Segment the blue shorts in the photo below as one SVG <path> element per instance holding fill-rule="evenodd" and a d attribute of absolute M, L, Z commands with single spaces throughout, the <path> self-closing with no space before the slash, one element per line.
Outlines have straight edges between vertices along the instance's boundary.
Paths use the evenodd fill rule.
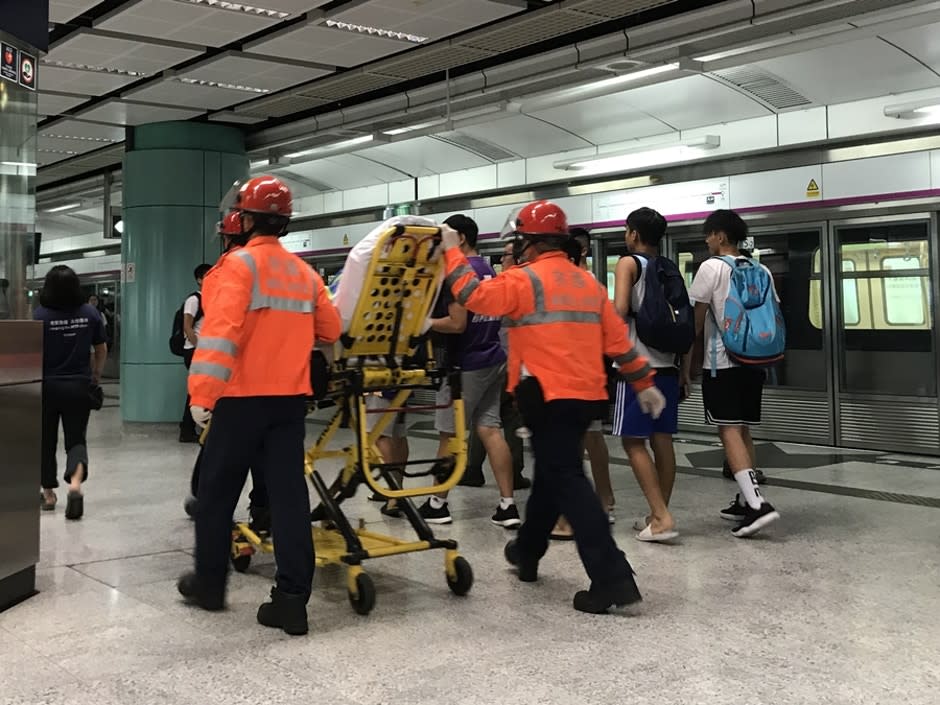
<path fill-rule="evenodd" d="M 678 375 L 658 373 L 653 380 L 666 399 L 666 406 L 659 418 L 655 419 L 641 411 L 632 385 L 624 381 L 618 381 L 614 410 L 612 433 L 618 436 L 632 438 L 648 438 L 654 434 L 676 434 L 678 429 L 679 384 Z"/>

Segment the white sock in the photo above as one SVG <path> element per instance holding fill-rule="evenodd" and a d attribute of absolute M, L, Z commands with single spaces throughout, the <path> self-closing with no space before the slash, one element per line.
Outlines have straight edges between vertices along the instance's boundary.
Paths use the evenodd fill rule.
<path fill-rule="evenodd" d="M 513 506 L 515 502 L 513 497 L 501 497 L 499 503 L 499 508 L 503 510 L 508 509 L 508 507 Z"/>
<path fill-rule="evenodd" d="M 443 499 L 433 494 L 430 498 L 430 506 L 434 509 L 440 509 L 446 505 L 446 500 Z"/>
<path fill-rule="evenodd" d="M 746 504 L 754 509 L 760 509 L 763 499 L 760 492 L 756 474 L 752 469 L 747 469 L 733 473 L 734 477 L 738 484 L 741 490 L 741 497 Z"/>

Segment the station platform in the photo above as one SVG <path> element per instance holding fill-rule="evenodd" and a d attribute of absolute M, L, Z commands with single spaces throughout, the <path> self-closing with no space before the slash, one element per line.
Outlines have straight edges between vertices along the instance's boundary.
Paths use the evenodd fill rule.
<path fill-rule="evenodd" d="M 89 428 L 90 473 L 82 522 L 65 522 L 63 491 L 57 512 L 43 514 L 39 594 L 0 615 L 0 704 L 193 705 L 276 703 L 502 705 L 639 703 L 713 705 L 879 704 L 934 705 L 940 685 L 937 636 L 940 632 L 940 510 L 940 459 L 760 442 L 767 494 L 784 519 L 752 540 L 735 540 L 717 513 L 735 496 L 735 484 L 721 478 L 722 454 L 713 437 L 683 436 L 676 445 L 680 472 L 672 505 L 683 537 L 673 546 L 635 542 L 631 525 L 646 505 L 616 439 L 608 438 L 617 500 L 615 536 L 633 564 L 646 601 L 616 615 L 592 617 L 571 610 L 571 597 L 587 583 L 572 542 L 552 545 L 535 585 L 519 583 L 502 558 L 502 548 L 511 534 L 488 522 L 498 497 L 491 476 L 483 489 L 458 488 L 451 496 L 454 525 L 435 530 L 458 539 L 477 576 L 473 591 L 463 599 L 446 590 L 438 555 L 414 554 L 377 561 L 368 567 L 379 593 L 373 614 L 363 618 L 350 611 L 340 570 L 319 569 L 309 609 L 310 635 L 295 639 L 257 625 L 254 616 L 273 579 L 273 558 L 257 555 L 248 573 L 232 575 L 227 612 L 206 613 L 182 604 L 174 582 L 192 563 L 193 527 L 182 508 L 196 447 L 177 443 L 175 426 L 122 426 L 113 395 Z M 362 490 L 349 506 L 375 528 L 395 532 L 397 520 L 384 518 Z M 412 447 L 430 454 L 436 439 L 427 421 L 418 420 L 410 435 Z M 308 426 L 310 441 L 321 428 L 313 418 Z"/>

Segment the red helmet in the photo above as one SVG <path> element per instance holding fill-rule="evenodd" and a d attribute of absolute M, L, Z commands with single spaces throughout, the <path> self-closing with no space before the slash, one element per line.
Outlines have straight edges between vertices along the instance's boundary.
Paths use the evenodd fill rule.
<path fill-rule="evenodd" d="M 240 211 L 288 217 L 292 216 L 292 197 L 290 189 L 281 181 L 275 177 L 268 175 L 264 175 L 249 179 L 240 187 L 236 201 L 235 208 Z"/>
<path fill-rule="evenodd" d="M 229 211 L 217 225 L 218 233 L 222 235 L 234 236 L 238 236 L 242 234 L 241 217 L 239 211 Z"/>
<path fill-rule="evenodd" d="M 516 216 L 515 225 L 515 232 L 521 235 L 526 235 L 538 237 L 550 237 L 554 236 L 567 237 L 569 233 L 567 217 L 563 210 L 555 203 L 545 200 L 541 200 L 524 205 Z"/>

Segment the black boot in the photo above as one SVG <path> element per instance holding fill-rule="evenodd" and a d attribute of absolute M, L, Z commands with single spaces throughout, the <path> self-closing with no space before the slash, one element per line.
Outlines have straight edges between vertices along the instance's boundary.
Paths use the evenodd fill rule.
<path fill-rule="evenodd" d="M 513 539 L 508 542 L 504 549 L 504 556 L 509 563 L 517 568 L 519 580 L 523 582 L 534 582 L 537 580 L 538 560 L 533 560 L 529 558 L 523 558 L 520 554 L 517 540 Z"/>
<path fill-rule="evenodd" d="M 257 620 L 261 625 L 274 628 L 279 628 L 289 635 L 305 635 L 308 631 L 308 624 L 306 608 L 307 599 L 299 595 L 292 595 L 280 591 L 277 587 L 272 587 L 271 592 L 271 601 L 263 604 L 259 608 L 257 614 Z"/>
<path fill-rule="evenodd" d="M 257 534 L 266 534 L 270 532 L 271 528 L 271 516 L 269 507 L 265 506 L 257 506 L 251 505 L 249 508 L 250 521 L 249 528 Z"/>
<path fill-rule="evenodd" d="M 602 586 L 592 584 L 589 590 L 576 592 L 573 602 L 574 608 L 579 611 L 594 614 L 605 614 L 610 607 L 614 606 L 621 607 L 641 601 L 642 597 L 632 575 L 614 585 Z"/>
<path fill-rule="evenodd" d="M 191 572 L 185 574 L 178 580 L 177 587 L 180 594 L 185 598 L 187 602 L 208 611 L 218 611 L 225 609 L 225 600 L 224 589 L 220 591 L 208 589 L 200 580 L 196 573 Z"/>

